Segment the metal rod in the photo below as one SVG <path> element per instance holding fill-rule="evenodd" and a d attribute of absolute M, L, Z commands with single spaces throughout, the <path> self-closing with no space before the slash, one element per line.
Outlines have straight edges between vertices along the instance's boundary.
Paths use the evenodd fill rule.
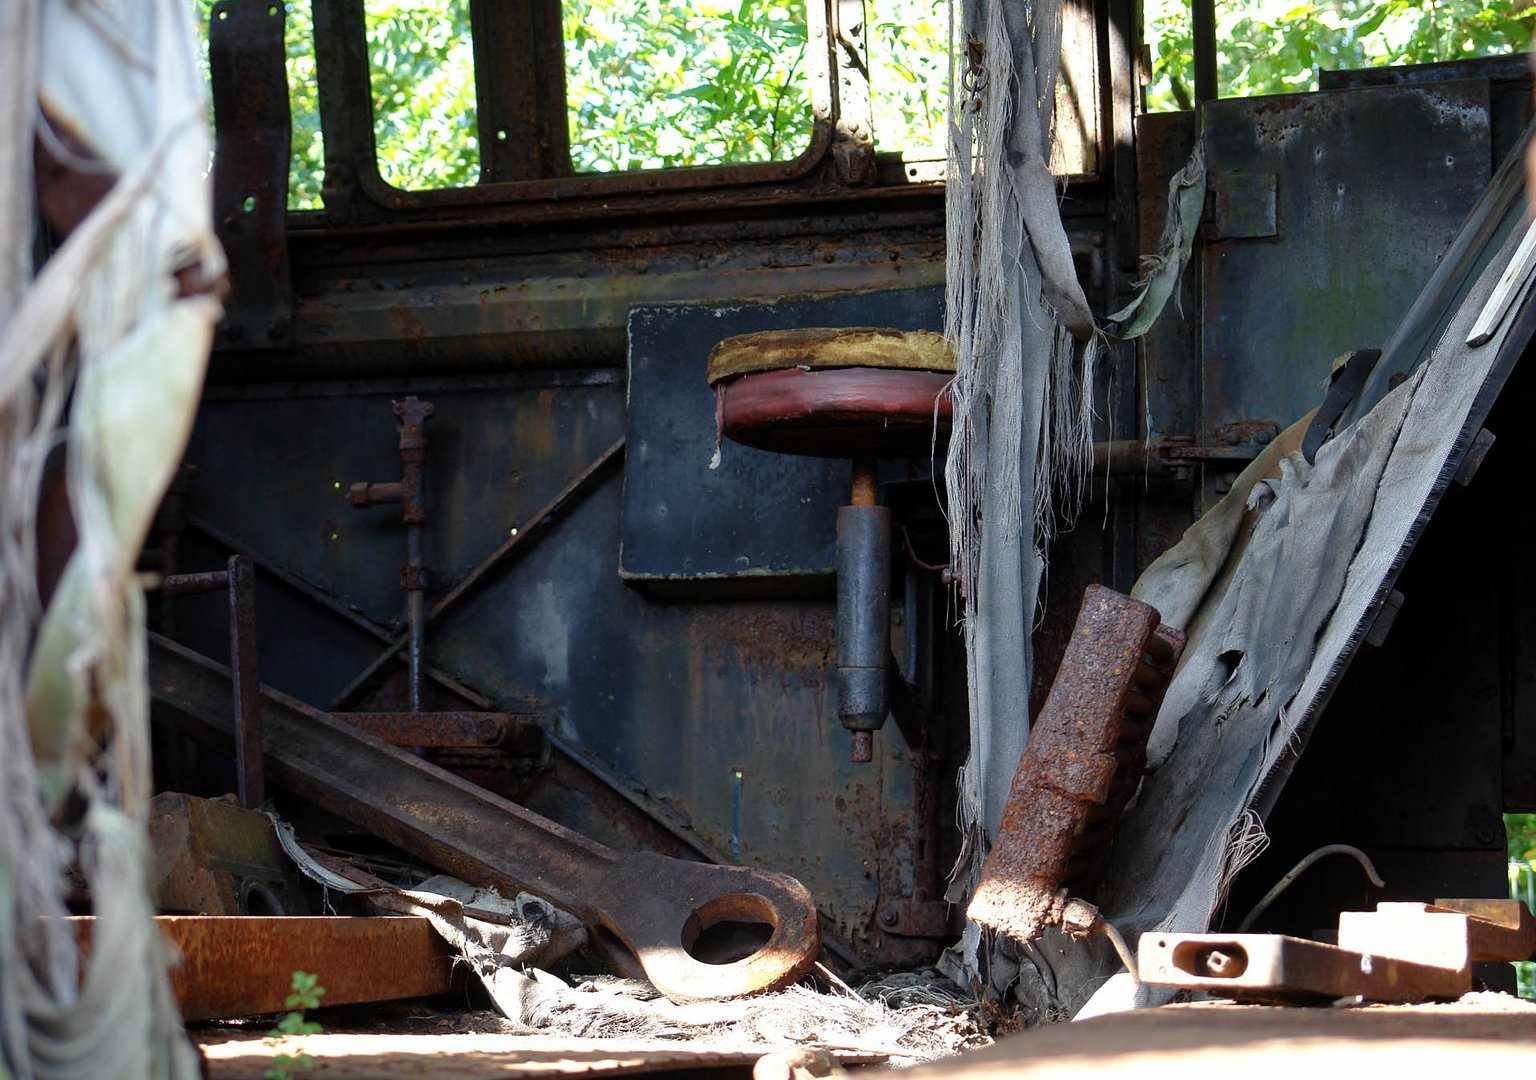
<path fill-rule="evenodd" d="M 407 528 L 406 614 L 408 640 L 407 661 L 410 712 L 422 711 L 422 671 L 425 633 L 422 542 L 422 525 L 411 524 Z"/>
<path fill-rule="evenodd" d="M 426 613 L 424 622 L 427 626 L 482 585 L 487 575 L 505 563 L 521 557 L 535 545 L 564 512 L 586 497 L 609 472 L 623 461 L 624 441 L 621 437 L 584 469 L 563 489 L 474 568 Z M 385 649 L 338 694 L 331 706 L 332 710 L 345 709 L 358 698 L 399 651 L 408 644 L 410 635 L 408 631 L 391 640 Z"/>
<path fill-rule="evenodd" d="M 241 540 L 193 514 L 186 514 L 187 525 L 225 549 L 244 556 L 266 576 L 276 579 L 327 611 L 342 618 L 359 630 L 382 642 L 393 640 L 389 629 L 364 615 L 300 576 L 257 553 Z M 479 709 L 491 709 L 494 703 L 486 696 L 460 682 L 448 673 L 429 665 L 423 665 L 425 675 Z M 224 573 L 216 573 L 221 582 L 225 579 Z"/>
<path fill-rule="evenodd" d="M 260 706 L 254 571 L 249 559 L 237 554 L 228 559 L 227 572 L 232 690 L 236 743 L 237 793 L 241 806 L 256 809 L 264 800 L 264 781 Z"/>
<path fill-rule="evenodd" d="M 229 587 L 230 581 L 227 570 L 194 573 L 165 575 L 161 580 L 160 592 L 164 596 L 171 597 L 223 590 Z"/>
<path fill-rule="evenodd" d="M 1197 103 L 1214 100 L 1219 97 L 1217 68 L 1216 29 L 1216 0 L 1192 0 L 1192 21 L 1195 76 L 1195 95 Z"/>

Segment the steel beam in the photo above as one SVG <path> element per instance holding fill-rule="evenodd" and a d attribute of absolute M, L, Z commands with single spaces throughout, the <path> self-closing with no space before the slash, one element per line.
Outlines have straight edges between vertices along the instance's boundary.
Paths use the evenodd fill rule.
<path fill-rule="evenodd" d="M 156 925 L 181 956 L 169 972 L 183 1020 L 192 1021 L 282 1012 L 295 971 L 313 973 L 324 990 L 323 1006 L 433 996 L 452 989 L 455 953 L 423 917 L 157 916 Z M 89 952 L 94 916 L 71 917 L 83 950 Z"/>

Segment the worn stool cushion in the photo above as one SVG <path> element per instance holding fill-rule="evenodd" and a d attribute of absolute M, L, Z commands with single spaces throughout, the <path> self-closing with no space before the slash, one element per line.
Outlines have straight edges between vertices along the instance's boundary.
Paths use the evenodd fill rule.
<path fill-rule="evenodd" d="M 766 331 L 728 338 L 718 343 L 709 354 L 707 373 L 708 384 L 750 373 L 797 368 L 818 370 L 857 367 L 954 373 L 955 359 L 940 333 L 863 327 L 859 328 L 815 328 Z"/>

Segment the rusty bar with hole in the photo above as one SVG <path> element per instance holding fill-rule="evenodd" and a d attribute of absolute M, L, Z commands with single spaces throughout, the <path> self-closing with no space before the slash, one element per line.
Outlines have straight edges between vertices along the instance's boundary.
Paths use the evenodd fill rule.
<path fill-rule="evenodd" d="M 1199 991 L 1247 1002 L 1318 1004 L 1352 996 L 1383 1004 L 1457 998 L 1467 990 L 1464 972 L 1381 955 L 1365 954 L 1326 944 L 1280 935 L 1248 934 L 1147 934 L 1141 936 L 1138 952 L 1139 979 L 1145 983 Z"/>
<path fill-rule="evenodd" d="M 1023 941 L 1035 940 L 1048 926 L 1059 924 L 1068 890 L 1087 896 L 1108 852 L 1113 826 L 1135 790 L 1145 766 L 1147 737 L 1186 639 L 1180 631 L 1162 625 L 1156 608 L 1098 585 L 1087 588 L 1073 633 L 1018 767 L 999 828 L 967 915 L 973 920 Z"/>
<path fill-rule="evenodd" d="M 180 955 L 170 968 L 171 982 L 183 1020 L 192 1021 L 282 1012 L 296 970 L 314 974 L 325 991 L 321 1004 L 327 1006 L 431 996 L 446 993 L 454 987 L 454 952 L 423 917 L 156 916 L 156 925 Z M 71 917 L 83 950 L 89 952 L 93 917 Z"/>

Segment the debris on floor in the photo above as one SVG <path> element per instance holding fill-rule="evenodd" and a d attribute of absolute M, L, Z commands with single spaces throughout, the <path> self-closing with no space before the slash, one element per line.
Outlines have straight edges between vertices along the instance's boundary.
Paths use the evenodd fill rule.
<path fill-rule="evenodd" d="M 433 1076 L 469 1077 L 534 1075 L 554 1071 L 637 1072 L 732 1068 L 749 1069 L 766 1056 L 775 1056 L 771 1069 L 791 1069 L 796 1051 L 818 1051 L 840 1065 L 915 1066 L 989 1043 L 964 992 L 931 972 L 901 974 L 851 990 L 834 988 L 830 994 L 802 985 L 740 1001 L 673 1004 L 643 982 L 596 975 L 569 982 L 533 968 L 525 975 L 527 994 L 522 1020 L 510 1020 L 490 1010 L 436 1013 L 419 1003 L 338 1010 L 322 1034 L 278 1043 L 266 1037 L 269 1024 L 256 1020 L 205 1026 L 194 1033 L 215 1080 L 258 1077 L 277 1053 L 306 1053 L 332 1077 L 419 1076 L 423 1055 L 431 1057 Z"/>

